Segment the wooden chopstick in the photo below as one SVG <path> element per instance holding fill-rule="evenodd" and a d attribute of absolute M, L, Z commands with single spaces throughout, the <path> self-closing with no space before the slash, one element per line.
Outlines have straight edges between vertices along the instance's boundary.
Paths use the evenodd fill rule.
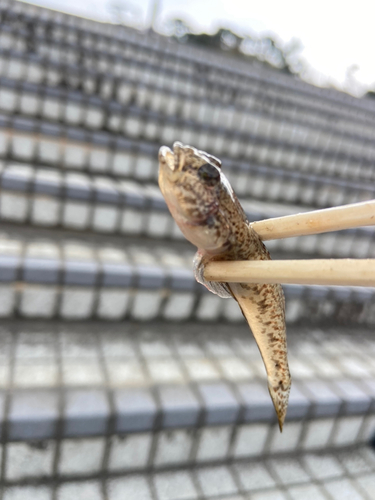
<path fill-rule="evenodd" d="M 310 260 L 253 261 L 229 261 L 211 262 L 206 265 L 204 274 L 205 280 L 224 282 L 299 284 L 322 285 L 336 285 L 375 287 L 375 259 L 312 259 Z M 375 200 L 298 214 L 255 222 L 251 224 L 262 240 L 268 240 L 315 234 L 364 226 L 375 225 Z"/>
<path fill-rule="evenodd" d="M 297 214 L 288 216 L 268 219 L 252 223 L 251 225 L 254 229 L 264 241 L 268 240 L 315 234 L 346 229 L 363 226 L 368 226 L 375 225 L 375 199 L 369 201 L 326 209 Z"/>
<path fill-rule="evenodd" d="M 313 259 L 309 260 L 299 260 L 229 261 L 211 262 L 206 265 L 204 275 L 205 279 L 210 281 L 250 283 L 273 283 L 296 284 L 325 285 L 338 285 L 371 287 L 375 286 L 375 259 Z"/>

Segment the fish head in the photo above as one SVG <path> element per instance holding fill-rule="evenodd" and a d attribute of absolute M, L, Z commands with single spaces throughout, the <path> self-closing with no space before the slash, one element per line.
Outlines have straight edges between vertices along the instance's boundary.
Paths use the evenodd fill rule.
<path fill-rule="evenodd" d="M 221 171 L 221 164 L 220 160 L 211 155 L 190 146 L 184 146 L 179 142 L 175 142 L 172 150 L 165 146 L 161 147 L 159 153 L 159 185 L 168 207 L 174 219 L 187 239 L 199 248 L 214 253 L 221 251 L 228 240 L 230 228 L 225 222 L 222 199 L 230 193 L 231 188 L 225 176 Z"/>

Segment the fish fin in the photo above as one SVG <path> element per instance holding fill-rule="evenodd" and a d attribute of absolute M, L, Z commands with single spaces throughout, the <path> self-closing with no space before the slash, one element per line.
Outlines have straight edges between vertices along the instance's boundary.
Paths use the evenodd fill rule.
<path fill-rule="evenodd" d="M 230 298 L 233 296 L 231 292 L 227 283 L 209 281 L 204 278 L 204 272 L 205 266 L 209 260 L 202 252 L 198 251 L 194 257 L 193 264 L 194 272 L 196 280 L 207 288 L 211 292 L 218 295 L 223 298 Z"/>

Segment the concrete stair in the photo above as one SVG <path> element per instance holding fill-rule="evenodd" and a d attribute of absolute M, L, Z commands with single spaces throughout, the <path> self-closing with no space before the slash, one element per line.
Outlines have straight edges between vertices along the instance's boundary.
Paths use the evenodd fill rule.
<path fill-rule="evenodd" d="M 371 446 L 375 435 L 374 289 L 355 287 L 285 286 L 289 349 L 293 386 L 284 432 L 280 435 L 268 391 L 262 359 L 236 303 L 210 294 L 194 280 L 192 266 L 193 249 L 184 239 L 171 218 L 157 186 L 157 153 L 160 146 L 178 139 L 221 157 L 224 171 L 238 195 L 250 221 L 360 201 L 374 199 L 374 143 L 375 103 L 332 90 L 316 88 L 253 59 L 244 61 L 205 49 L 181 45 L 158 35 L 87 20 L 16 1 L 2 0 L 0 4 L 0 353 L 0 500 L 243 500 L 374 499 L 375 456 Z M 369 227 L 335 233 L 267 243 L 274 258 L 375 258 L 374 229 Z"/>

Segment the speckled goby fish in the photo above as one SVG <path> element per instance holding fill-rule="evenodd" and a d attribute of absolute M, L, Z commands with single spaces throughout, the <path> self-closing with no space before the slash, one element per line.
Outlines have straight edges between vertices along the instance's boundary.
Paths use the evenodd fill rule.
<path fill-rule="evenodd" d="M 252 331 L 262 356 L 267 373 L 269 390 L 277 415 L 281 431 L 285 420 L 291 384 L 291 380 L 287 358 L 287 351 L 285 317 L 285 301 L 283 291 L 279 284 L 218 283 L 205 281 L 204 276 L 204 266 L 211 260 L 270 260 L 270 255 L 257 233 L 252 229 L 240 204 L 221 168 L 220 160 L 202 151 L 176 142 L 172 150 L 163 145 L 159 152 L 159 185 L 171 213 L 176 222 L 187 239 L 198 248 L 194 261 L 194 266 L 196 279 L 214 293 L 225 298 L 233 297 L 238 303 Z"/>

